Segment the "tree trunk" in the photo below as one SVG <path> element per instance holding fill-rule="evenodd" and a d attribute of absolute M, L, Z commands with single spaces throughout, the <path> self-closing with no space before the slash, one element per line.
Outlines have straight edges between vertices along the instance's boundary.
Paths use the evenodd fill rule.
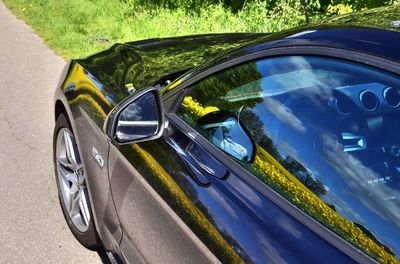
<path fill-rule="evenodd" d="M 304 14 L 306 21 L 306 22 L 308 25 L 310 21 L 309 20 L 309 2 L 308 0 L 304 0 L 303 3 L 304 10 Z"/>

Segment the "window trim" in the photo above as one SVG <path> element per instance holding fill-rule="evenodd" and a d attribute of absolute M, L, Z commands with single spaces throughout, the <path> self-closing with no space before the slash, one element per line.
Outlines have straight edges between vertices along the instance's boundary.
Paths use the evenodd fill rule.
<path fill-rule="evenodd" d="M 320 223 L 297 207 L 269 186 L 262 182 L 220 149 L 205 138 L 176 114 L 179 107 L 182 103 L 184 97 L 192 85 L 220 71 L 251 61 L 259 59 L 266 59 L 279 56 L 315 56 L 338 59 L 368 66 L 399 75 L 400 73 L 400 63 L 374 56 L 350 50 L 331 48 L 310 46 L 308 47 L 303 46 L 299 47 L 283 47 L 270 49 L 248 54 L 222 63 L 214 67 L 204 69 L 203 71 L 201 67 L 189 72 L 192 76 L 183 82 L 170 92 L 164 94 L 164 100 L 175 100 L 166 114 L 168 120 L 174 124 L 177 128 L 190 137 L 194 141 L 202 146 L 221 162 L 230 170 L 237 172 L 237 176 L 287 213 L 319 236 L 327 242 L 357 262 L 362 263 L 378 263 L 377 261 L 341 237 Z M 181 76 L 181 81 L 185 78 Z"/>

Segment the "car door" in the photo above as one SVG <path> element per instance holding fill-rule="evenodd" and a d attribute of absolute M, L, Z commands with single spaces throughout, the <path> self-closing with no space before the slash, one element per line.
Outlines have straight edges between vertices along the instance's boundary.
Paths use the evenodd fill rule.
<path fill-rule="evenodd" d="M 348 170 L 355 170 L 354 165 L 369 161 L 373 162 L 366 152 L 366 141 L 379 145 L 369 133 L 370 128 L 385 130 L 383 123 L 372 125 L 379 112 L 371 116 L 368 109 L 364 116 L 359 113 L 363 99 L 359 96 L 365 89 L 379 95 L 397 84 L 395 75 L 367 66 L 329 57 L 276 54 L 272 57 L 234 61 L 230 67 L 210 69 L 205 76 L 198 75 L 181 86 L 164 94 L 168 124 L 161 139 L 123 146 L 111 146 L 109 163 L 111 186 L 116 207 L 123 230 L 121 249 L 127 262 L 178 263 L 234 262 L 263 263 L 267 262 L 342 263 L 357 261 L 368 262 L 373 258 L 386 261 L 395 259 L 396 238 L 389 232 L 397 229 L 393 222 L 387 231 L 376 227 L 376 223 L 385 221 L 365 206 L 366 197 L 359 199 L 348 191 L 358 191 L 358 195 L 366 195 L 367 191 L 357 189 L 357 184 L 363 186 L 376 179 L 354 179 L 347 186 L 345 180 L 352 175 Z M 385 182 L 385 188 L 396 193 L 395 185 Z M 389 121 L 394 112 L 379 118 Z M 335 150 L 331 143 L 342 146 Z M 332 158 L 341 156 L 342 163 Z M 371 102 L 370 98 L 364 98 L 368 106 Z M 379 173 L 380 169 L 373 168 L 374 173 Z M 373 197 L 382 200 L 386 197 Z"/>

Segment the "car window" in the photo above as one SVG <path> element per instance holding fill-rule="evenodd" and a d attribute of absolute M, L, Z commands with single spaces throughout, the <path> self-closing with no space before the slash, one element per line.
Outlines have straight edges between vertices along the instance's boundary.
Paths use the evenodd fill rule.
<path fill-rule="evenodd" d="M 400 83 L 399 76 L 364 65 L 337 59 L 313 56 L 283 56 L 252 61 L 222 71 L 208 77 L 189 87 L 177 114 L 206 138 L 229 155 L 267 185 L 271 187 L 299 208 L 346 240 L 380 261 L 394 261 L 400 253 L 400 167 Z"/>

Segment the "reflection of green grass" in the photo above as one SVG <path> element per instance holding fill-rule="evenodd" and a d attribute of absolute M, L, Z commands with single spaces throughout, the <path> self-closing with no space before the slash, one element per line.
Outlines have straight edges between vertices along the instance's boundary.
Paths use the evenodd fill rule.
<path fill-rule="evenodd" d="M 216 32 L 267 32 L 279 30 L 297 25 L 300 20 L 294 16 L 289 16 L 283 19 L 280 15 L 273 19 L 266 17 L 261 5 L 252 7 L 235 14 L 218 5 L 201 9 L 201 14 L 189 13 L 182 9 L 170 10 L 160 8 L 152 11 L 134 11 L 141 8 L 133 6 L 132 1 L 114 0 L 98 0 L 94 1 L 86 0 L 4 0 L 5 4 L 19 17 L 28 22 L 45 40 L 48 45 L 65 58 L 72 58 L 83 57 L 106 48 L 116 42 L 124 42 L 148 38 Z"/>

